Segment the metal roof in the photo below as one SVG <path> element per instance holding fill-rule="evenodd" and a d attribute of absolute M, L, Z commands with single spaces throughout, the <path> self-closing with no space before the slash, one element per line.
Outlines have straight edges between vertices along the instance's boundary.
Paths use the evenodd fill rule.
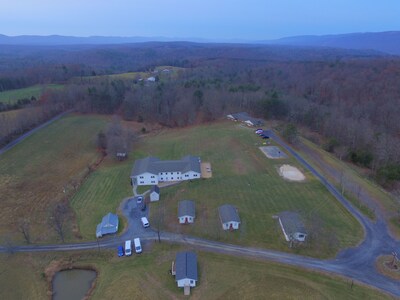
<path fill-rule="evenodd" d="M 162 172 L 178 172 L 185 173 L 189 171 L 193 171 L 201 174 L 200 165 L 200 158 L 198 157 L 188 155 L 179 160 L 161 160 L 155 157 L 149 157 L 141 159 L 135 161 L 131 174 L 132 177 L 140 175 L 144 173 L 149 173 L 157 175 Z"/>
<path fill-rule="evenodd" d="M 178 209 L 178 217 L 189 216 L 195 216 L 195 205 L 194 201 L 190 200 L 183 200 L 179 202 Z"/>
<path fill-rule="evenodd" d="M 295 234 L 297 232 L 306 234 L 306 231 L 303 223 L 300 216 L 297 212 L 285 211 L 280 213 L 279 212 L 278 216 L 281 221 L 286 233 L 289 235 Z"/>
<path fill-rule="evenodd" d="M 97 225 L 96 231 L 96 235 L 98 236 L 117 232 L 118 230 L 118 225 L 119 223 L 118 216 L 114 214 L 110 213 L 109 213 L 102 218 L 102 222 Z"/>
<path fill-rule="evenodd" d="M 259 119 L 251 117 L 247 112 L 241 112 L 237 113 L 231 114 L 235 119 L 243 122 L 250 121 L 252 124 L 257 125 L 263 125 L 263 123 L 264 123 L 262 119 Z"/>
<path fill-rule="evenodd" d="M 225 223 L 233 221 L 236 222 L 240 222 L 240 220 L 239 216 L 235 207 L 229 204 L 227 204 L 220 206 L 218 209 L 220 217 L 222 223 Z"/>
<path fill-rule="evenodd" d="M 183 251 L 185 252 L 178 252 L 176 255 L 175 265 L 176 269 L 176 280 L 179 280 L 187 278 L 193 280 L 198 280 L 197 263 L 197 255 L 193 252 L 189 252 Z"/>

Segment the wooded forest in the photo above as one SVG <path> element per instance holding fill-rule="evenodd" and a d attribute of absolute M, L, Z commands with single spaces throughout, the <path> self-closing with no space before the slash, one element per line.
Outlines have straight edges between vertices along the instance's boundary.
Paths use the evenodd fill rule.
<path fill-rule="evenodd" d="M 169 127 L 179 127 L 217 120 L 232 112 L 246 111 L 256 117 L 280 120 L 291 124 L 304 126 L 325 137 L 324 149 L 337 154 L 341 158 L 371 169 L 380 183 L 389 186 L 400 179 L 400 125 L 398 121 L 400 114 L 400 58 L 372 52 L 330 49 L 300 48 L 279 46 L 199 44 L 191 43 L 146 43 L 133 45 L 105 46 L 71 46 L 61 49 L 54 47 L 34 47 L 30 49 L 14 46 L 0 49 L 0 91 L 20 88 L 40 83 L 53 83 L 64 84 L 64 89 L 47 91 L 36 101 L 19 102 L 19 109 L 3 107 L 4 112 L 0 113 L 0 143 L 5 144 L 16 136 L 62 111 L 73 108 L 82 113 L 116 114 L 127 120 L 156 123 Z M 156 66 L 180 67 L 172 74 L 156 74 L 157 82 L 148 82 L 139 75 L 133 78 L 98 76 L 128 72 L 152 72 Z"/>

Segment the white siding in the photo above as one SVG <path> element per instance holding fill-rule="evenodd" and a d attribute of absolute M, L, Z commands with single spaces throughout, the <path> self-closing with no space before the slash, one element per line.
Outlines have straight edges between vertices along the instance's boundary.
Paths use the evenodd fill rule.
<path fill-rule="evenodd" d="M 157 175 L 149 173 L 144 173 L 135 177 L 136 183 L 136 185 L 154 185 L 158 184 L 158 180 Z"/>
<path fill-rule="evenodd" d="M 188 171 L 190 172 L 187 172 L 183 174 L 182 175 L 182 180 L 188 180 L 201 178 L 201 173 L 199 173 L 192 171 Z"/>
<path fill-rule="evenodd" d="M 194 280 L 187 278 L 183 278 L 185 279 L 177 280 L 177 286 L 180 287 L 184 287 L 185 285 L 189 285 L 191 287 L 195 287 L 196 285 L 196 280 Z"/>
<path fill-rule="evenodd" d="M 182 177 L 181 172 L 175 171 L 171 171 L 173 172 L 162 172 L 158 174 L 158 180 L 162 182 L 165 181 L 178 181 L 182 180 Z"/>
<path fill-rule="evenodd" d="M 234 221 L 230 222 L 227 222 L 222 224 L 224 230 L 229 230 L 231 227 L 232 224 L 232 229 L 236 229 L 235 230 L 239 229 L 240 222 L 239 224 L 239 222 L 235 222 Z"/>
<path fill-rule="evenodd" d="M 186 223 L 186 219 L 187 217 L 187 222 L 189 223 L 193 223 L 194 221 L 194 217 L 187 215 L 188 216 L 184 216 L 177 218 L 179 219 L 179 223 L 181 224 L 185 224 Z"/>
<path fill-rule="evenodd" d="M 150 201 L 158 201 L 159 199 L 159 194 L 156 192 L 152 192 L 150 195 Z"/>

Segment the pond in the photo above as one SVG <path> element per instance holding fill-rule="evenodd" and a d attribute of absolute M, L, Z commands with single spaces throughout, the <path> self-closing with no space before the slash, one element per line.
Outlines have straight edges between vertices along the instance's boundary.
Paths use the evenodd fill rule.
<path fill-rule="evenodd" d="M 77 269 L 73 269 L 71 270 L 67 270 L 61 271 L 55 274 L 53 281 L 53 300 L 81 300 L 85 296 L 92 286 L 92 284 L 95 279 L 97 275 L 95 271 L 91 270 Z"/>

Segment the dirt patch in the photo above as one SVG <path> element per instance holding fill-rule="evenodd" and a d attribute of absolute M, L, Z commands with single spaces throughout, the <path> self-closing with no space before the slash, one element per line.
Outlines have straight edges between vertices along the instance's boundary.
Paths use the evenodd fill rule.
<path fill-rule="evenodd" d="M 279 169 L 279 174 L 284 178 L 291 181 L 304 181 L 305 179 L 305 177 L 302 172 L 295 167 L 288 165 L 284 164 L 286 165 L 282 165 Z"/>
<path fill-rule="evenodd" d="M 288 157 L 279 147 L 275 146 L 264 146 L 258 148 L 270 159 L 284 159 Z"/>
<path fill-rule="evenodd" d="M 208 162 L 202 162 L 201 165 L 201 177 L 204 178 L 210 178 L 212 177 L 212 173 L 211 164 Z"/>
<path fill-rule="evenodd" d="M 242 175 L 247 174 L 247 167 L 243 161 L 241 159 L 237 158 L 236 158 L 233 163 L 233 169 L 234 173 L 238 175 Z"/>
<path fill-rule="evenodd" d="M 400 262 L 396 260 L 394 261 L 392 255 L 383 255 L 377 258 L 375 265 L 378 272 L 384 275 L 397 280 L 400 280 Z"/>

